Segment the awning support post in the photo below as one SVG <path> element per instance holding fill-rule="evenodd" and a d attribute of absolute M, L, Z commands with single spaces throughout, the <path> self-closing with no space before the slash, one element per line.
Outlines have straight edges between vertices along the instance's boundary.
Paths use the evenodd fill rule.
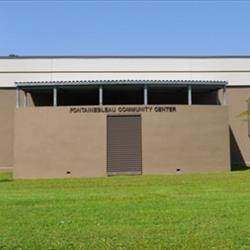
<path fill-rule="evenodd" d="M 20 91 L 18 87 L 16 89 L 16 108 L 18 109 L 20 105 Z"/>
<path fill-rule="evenodd" d="M 57 87 L 53 87 L 53 106 L 56 107 L 57 105 Z"/>
<path fill-rule="evenodd" d="M 224 86 L 223 91 L 223 105 L 227 105 L 227 97 L 226 86 Z"/>
<path fill-rule="evenodd" d="M 144 85 L 144 105 L 148 105 L 148 89 L 147 85 Z"/>
<path fill-rule="evenodd" d="M 99 87 L 99 105 L 102 106 L 103 104 L 103 87 L 101 84 Z"/>
<path fill-rule="evenodd" d="M 192 86 L 190 85 L 188 85 L 188 105 L 192 105 Z"/>

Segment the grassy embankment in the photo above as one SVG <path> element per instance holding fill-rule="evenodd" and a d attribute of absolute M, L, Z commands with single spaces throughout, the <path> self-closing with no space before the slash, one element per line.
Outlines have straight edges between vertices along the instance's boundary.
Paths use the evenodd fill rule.
<path fill-rule="evenodd" d="M 148 176 L 126 177 L 69 179 L 59 180 L 22 180 L 12 181 L 9 174 L 0 174 L 0 249 L 109 249 L 233 249 L 250 249 L 250 171 L 241 171 L 228 173 L 169 176 Z"/>

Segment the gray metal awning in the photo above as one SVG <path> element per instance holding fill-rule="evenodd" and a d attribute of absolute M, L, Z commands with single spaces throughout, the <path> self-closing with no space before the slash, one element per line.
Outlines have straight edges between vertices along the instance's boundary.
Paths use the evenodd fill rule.
<path fill-rule="evenodd" d="M 103 88 L 105 85 L 114 87 L 119 86 L 136 86 L 140 85 L 143 87 L 144 99 L 144 105 L 148 105 L 148 89 L 154 87 L 167 87 L 178 88 L 178 87 L 187 89 L 188 105 L 192 105 L 192 88 L 197 89 L 203 88 L 209 90 L 214 90 L 223 89 L 223 104 L 226 105 L 226 89 L 227 81 L 216 81 L 180 80 L 82 80 L 80 81 L 43 81 L 21 82 L 16 82 L 16 107 L 18 108 L 20 105 L 20 89 L 24 90 L 24 106 L 27 107 L 27 91 L 31 91 L 31 89 L 39 90 L 43 88 L 53 90 L 53 106 L 57 106 L 57 93 L 58 89 L 62 88 L 62 89 L 74 87 L 89 86 L 98 87 L 99 91 L 99 105 L 103 105 Z"/>
<path fill-rule="evenodd" d="M 14 82 L 17 87 L 45 87 L 52 86 L 50 87 L 57 86 L 81 86 L 85 85 L 89 86 L 110 85 L 156 85 L 177 86 L 184 86 L 182 87 L 189 86 L 212 86 L 216 87 L 221 88 L 225 87 L 228 83 L 226 81 L 222 81 L 206 80 L 207 81 L 201 80 L 74 80 L 70 81 L 41 81 L 19 82 Z"/>

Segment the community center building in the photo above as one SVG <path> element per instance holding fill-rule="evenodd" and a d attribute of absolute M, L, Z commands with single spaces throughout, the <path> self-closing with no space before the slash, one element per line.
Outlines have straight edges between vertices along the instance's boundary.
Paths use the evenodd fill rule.
<path fill-rule="evenodd" d="M 192 173 L 197 172 L 229 171 L 250 164 L 250 140 L 249 107 L 248 100 L 250 96 L 250 56 L 178 57 L 168 56 L 44 56 L 10 56 L 0 58 L 0 171 L 13 171 L 15 178 L 57 178 L 91 176 Z"/>

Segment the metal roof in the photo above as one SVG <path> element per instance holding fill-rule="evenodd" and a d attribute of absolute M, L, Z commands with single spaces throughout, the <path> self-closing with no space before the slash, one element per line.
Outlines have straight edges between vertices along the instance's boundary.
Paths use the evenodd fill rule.
<path fill-rule="evenodd" d="M 16 87 L 29 86 L 33 86 L 31 87 L 37 86 L 41 87 L 42 86 L 71 86 L 92 85 L 162 85 L 183 86 L 191 85 L 204 86 L 218 86 L 222 87 L 228 84 L 226 81 L 216 81 L 206 80 L 208 81 L 200 80 L 74 80 L 70 81 L 42 81 L 20 82 L 15 82 Z"/>

